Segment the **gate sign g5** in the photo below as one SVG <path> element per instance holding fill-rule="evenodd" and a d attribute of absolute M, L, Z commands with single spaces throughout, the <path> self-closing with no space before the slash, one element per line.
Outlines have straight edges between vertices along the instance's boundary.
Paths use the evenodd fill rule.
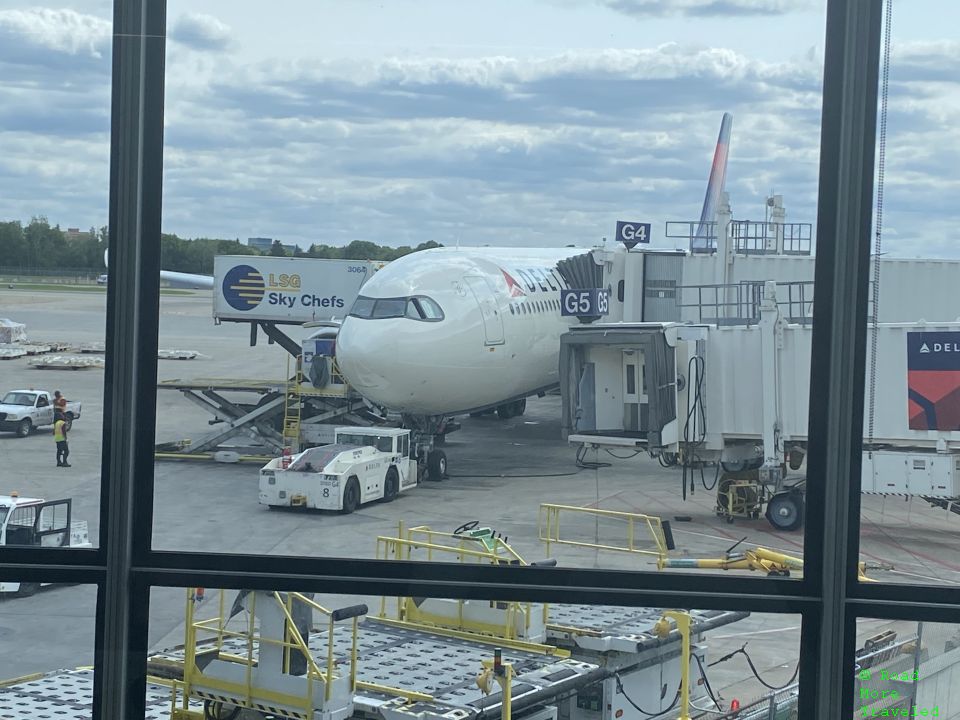
<path fill-rule="evenodd" d="M 609 311 L 609 292 L 605 289 L 563 289 L 561 293 L 561 316 L 597 317 L 607 315 Z"/>
<path fill-rule="evenodd" d="M 645 223 L 618 221 L 616 228 L 616 239 L 623 244 L 630 250 L 639 243 L 650 243 L 650 237 L 651 223 Z"/>

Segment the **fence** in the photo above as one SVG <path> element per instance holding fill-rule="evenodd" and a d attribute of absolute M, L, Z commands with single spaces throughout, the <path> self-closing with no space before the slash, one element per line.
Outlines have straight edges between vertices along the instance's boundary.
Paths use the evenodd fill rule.
<path fill-rule="evenodd" d="M 24 266 L 0 266 L 0 282 L 5 283 L 30 282 L 38 282 L 72 284 L 90 284 L 95 283 L 98 276 L 106 271 L 102 269 L 90 268 L 48 268 Z"/>

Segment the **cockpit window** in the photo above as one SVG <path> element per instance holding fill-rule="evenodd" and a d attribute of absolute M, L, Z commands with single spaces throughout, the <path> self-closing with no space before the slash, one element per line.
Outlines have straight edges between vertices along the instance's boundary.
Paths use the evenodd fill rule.
<path fill-rule="evenodd" d="M 424 296 L 418 296 L 394 298 L 373 298 L 358 296 L 349 314 L 351 316 L 366 319 L 406 318 L 421 321 L 440 321 L 445 317 L 438 303 L 431 298 Z"/>
<path fill-rule="evenodd" d="M 426 297 L 419 297 L 417 299 L 427 320 L 442 320 L 444 316 L 439 304 L 435 302 L 432 298 Z"/>
<path fill-rule="evenodd" d="M 380 299 L 376 300 L 373 312 L 372 317 L 376 319 L 396 318 L 404 316 L 408 302 L 403 298 L 392 298 L 390 299 Z"/>
<path fill-rule="evenodd" d="M 358 296 L 351 309 L 349 315 L 361 318 L 369 318 L 372 316 L 375 302 L 374 299 L 362 296 Z"/>

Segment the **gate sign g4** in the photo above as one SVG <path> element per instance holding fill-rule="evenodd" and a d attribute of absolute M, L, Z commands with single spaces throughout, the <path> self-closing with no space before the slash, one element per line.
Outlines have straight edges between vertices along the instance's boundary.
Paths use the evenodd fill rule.
<path fill-rule="evenodd" d="M 618 221 L 616 228 L 616 239 L 627 247 L 627 249 L 631 249 L 639 243 L 650 243 L 650 236 L 651 224 L 649 223 Z"/>
<path fill-rule="evenodd" d="M 609 292 L 605 289 L 567 289 L 561 290 L 561 316 L 595 317 L 608 315 L 609 309 Z"/>

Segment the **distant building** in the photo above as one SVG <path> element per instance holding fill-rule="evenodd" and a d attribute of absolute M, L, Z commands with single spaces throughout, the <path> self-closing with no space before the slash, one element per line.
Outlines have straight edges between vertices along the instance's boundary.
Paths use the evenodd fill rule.
<path fill-rule="evenodd" d="M 69 228 L 64 232 L 64 236 L 67 241 L 87 240 L 92 238 L 94 236 L 89 232 L 82 232 L 77 228 Z"/>
<path fill-rule="evenodd" d="M 247 239 L 247 245 L 262 252 L 268 252 L 272 244 L 274 239 L 263 237 L 252 237 Z"/>

